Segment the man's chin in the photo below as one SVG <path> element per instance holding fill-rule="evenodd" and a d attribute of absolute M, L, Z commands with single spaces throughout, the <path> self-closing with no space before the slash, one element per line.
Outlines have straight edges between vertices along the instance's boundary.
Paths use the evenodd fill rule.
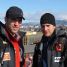
<path fill-rule="evenodd" d="M 18 32 L 16 31 L 12 32 L 15 34 Z"/>
<path fill-rule="evenodd" d="M 45 35 L 46 37 L 50 37 L 50 35 Z"/>
<path fill-rule="evenodd" d="M 12 31 L 12 34 L 16 34 L 18 32 L 16 31 Z"/>

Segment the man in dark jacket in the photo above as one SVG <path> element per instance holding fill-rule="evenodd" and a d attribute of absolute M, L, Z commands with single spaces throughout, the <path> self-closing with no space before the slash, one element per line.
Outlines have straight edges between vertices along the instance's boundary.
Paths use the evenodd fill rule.
<path fill-rule="evenodd" d="M 56 34 L 56 27 L 55 18 L 52 14 L 48 13 L 47 13 L 43 15 L 42 14 L 40 21 L 41 29 L 43 34 L 42 38 L 40 42 L 36 44 L 33 58 L 33 63 L 32 67 L 67 67 L 67 61 L 66 63 L 67 59 L 67 43 L 66 45 L 67 42 L 66 35 L 63 34 L 61 35 Z"/>
<path fill-rule="evenodd" d="M 19 32 L 20 27 L 22 23 L 22 19 L 24 19 L 22 10 L 18 7 L 14 6 L 13 6 L 9 8 L 6 13 L 5 20 L 5 24 L 4 24 L 0 22 L 0 67 L 22 67 L 24 62 L 24 49 L 22 41 L 22 38 Z"/>

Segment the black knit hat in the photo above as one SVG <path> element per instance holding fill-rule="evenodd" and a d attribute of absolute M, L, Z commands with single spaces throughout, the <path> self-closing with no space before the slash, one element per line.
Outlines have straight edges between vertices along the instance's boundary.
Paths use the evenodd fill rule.
<path fill-rule="evenodd" d="M 46 13 L 42 15 L 40 21 L 41 26 L 43 24 L 47 24 L 45 23 L 51 24 L 55 26 L 56 26 L 55 19 L 55 18 L 52 14 L 48 13 Z"/>
<path fill-rule="evenodd" d="M 7 10 L 6 15 L 5 17 L 8 18 L 20 18 L 25 19 L 23 16 L 23 12 L 19 7 L 13 6 L 11 7 Z"/>

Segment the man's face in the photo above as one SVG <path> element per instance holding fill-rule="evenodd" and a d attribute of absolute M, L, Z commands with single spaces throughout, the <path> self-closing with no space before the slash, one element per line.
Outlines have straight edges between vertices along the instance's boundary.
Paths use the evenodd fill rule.
<path fill-rule="evenodd" d="M 22 21 L 14 20 L 8 19 L 7 23 L 6 21 L 7 28 L 9 31 L 10 32 L 13 34 L 17 33 L 20 28 L 21 24 Z"/>
<path fill-rule="evenodd" d="M 47 37 L 50 37 L 53 33 L 56 27 L 54 25 L 46 23 L 47 24 L 42 24 L 41 27 L 43 34 L 44 35 Z"/>

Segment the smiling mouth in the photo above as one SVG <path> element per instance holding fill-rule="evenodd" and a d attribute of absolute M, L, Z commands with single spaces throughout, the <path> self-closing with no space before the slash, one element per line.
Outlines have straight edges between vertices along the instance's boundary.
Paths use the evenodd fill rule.
<path fill-rule="evenodd" d="M 19 28 L 17 27 L 12 27 L 15 28 Z"/>

